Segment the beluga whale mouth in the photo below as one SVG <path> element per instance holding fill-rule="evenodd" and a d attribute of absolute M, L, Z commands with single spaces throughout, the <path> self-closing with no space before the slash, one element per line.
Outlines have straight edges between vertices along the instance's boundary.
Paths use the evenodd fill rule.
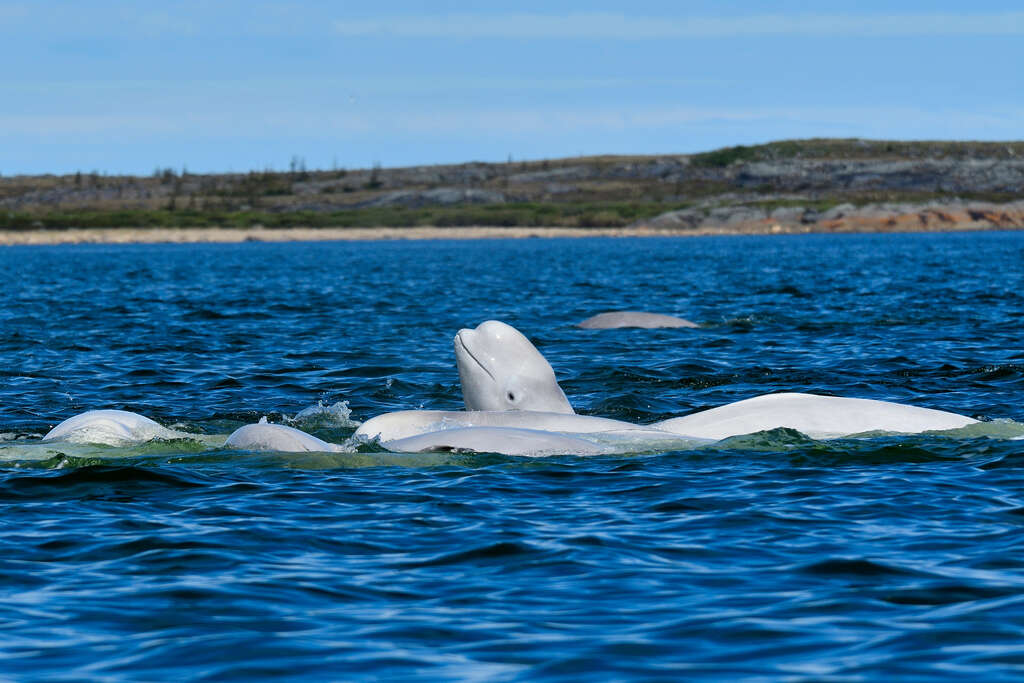
<path fill-rule="evenodd" d="M 509 410 L 538 411 L 575 414 L 574 410 L 556 380 L 553 369 L 544 357 L 524 335 L 510 325 L 494 320 L 479 324 L 475 329 L 462 329 L 456 335 L 453 343 L 466 409 L 473 411 L 500 411 Z"/>
<path fill-rule="evenodd" d="M 463 354 L 476 363 L 479 368 L 489 376 L 492 380 L 497 381 L 494 375 L 480 359 L 476 357 L 466 344 L 462 337 L 462 333 L 472 334 L 472 330 L 464 329 L 457 333 L 454 341 L 456 352 L 457 363 L 461 363 L 460 358 Z"/>

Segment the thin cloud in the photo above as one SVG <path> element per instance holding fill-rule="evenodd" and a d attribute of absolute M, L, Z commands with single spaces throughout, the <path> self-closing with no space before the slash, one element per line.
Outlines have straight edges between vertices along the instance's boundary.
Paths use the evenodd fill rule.
<path fill-rule="evenodd" d="M 1024 11 L 989 14 L 980 14 L 792 15 L 757 15 L 733 17 L 703 17 L 683 18 L 641 17 L 607 13 L 585 13 L 562 15 L 520 14 L 491 15 L 471 14 L 455 14 L 444 16 L 408 16 L 336 21 L 333 26 L 337 34 L 350 37 L 386 35 L 413 38 L 548 39 L 638 40 L 756 36 L 891 36 L 1024 35 Z"/>
<path fill-rule="evenodd" d="M 226 138 L 278 135 L 281 130 L 303 131 L 312 135 L 331 136 L 378 133 L 448 135 L 560 135 L 583 132 L 598 134 L 639 129 L 682 130 L 689 126 L 715 127 L 727 124 L 770 126 L 781 123 L 804 126 L 810 134 L 836 126 L 866 135 L 886 137 L 913 137 L 931 131 L 954 130 L 958 136 L 974 138 L 983 130 L 989 136 L 1012 137 L 1024 112 L 1014 108 L 984 112 L 960 110 L 930 111 L 910 107 L 884 106 L 880 107 L 803 107 L 727 108 L 680 107 L 621 109 L 572 108 L 545 110 L 451 110 L 347 112 L 311 112 L 306 108 L 263 112 L 257 117 L 238 117 L 236 112 L 224 110 L 195 113 L 177 111 L 74 115 L 0 115 L 0 138 L 39 138 L 52 140 L 56 135 L 81 142 L 83 138 L 144 138 L 157 134 L 192 138 L 215 136 Z"/>
<path fill-rule="evenodd" d="M 23 4 L 6 4 L 0 7 L 0 27 L 5 22 L 13 20 L 25 18 L 29 15 L 29 9 L 27 5 Z"/>

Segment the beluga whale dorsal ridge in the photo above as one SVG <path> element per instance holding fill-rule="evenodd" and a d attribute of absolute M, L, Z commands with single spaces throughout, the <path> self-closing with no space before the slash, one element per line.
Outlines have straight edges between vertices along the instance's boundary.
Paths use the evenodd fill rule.
<path fill-rule="evenodd" d="M 472 330 L 462 328 L 454 338 L 454 349 L 466 409 L 472 411 L 535 411 L 574 414 L 575 412 L 558 383 L 551 365 L 527 338 L 515 328 L 503 322 L 491 320 L 482 323 Z"/>

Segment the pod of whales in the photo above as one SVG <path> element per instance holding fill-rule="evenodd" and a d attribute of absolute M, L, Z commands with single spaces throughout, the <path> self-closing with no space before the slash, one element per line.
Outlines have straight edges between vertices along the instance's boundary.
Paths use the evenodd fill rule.
<path fill-rule="evenodd" d="M 638 328 L 652 329 L 657 328 L 694 328 L 699 326 L 688 320 L 673 316 L 661 314 L 635 311 L 616 311 L 597 314 L 578 323 L 577 327 L 584 329 L 605 329 Z"/>
<path fill-rule="evenodd" d="M 629 447 L 650 440 L 678 438 L 694 443 L 710 441 L 777 428 L 792 428 L 814 438 L 833 438 L 873 432 L 915 433 L 924 431 L 956 429 L 977 421 L 961 415 L 887 402 L 792 393 L 764 395 L 695 414 L 641 426 L 624 422 L 574 414 L 547 361 L 523 335 L 503 322 L 487 321 L 473 330 L 462 330 L 455 336 L 454 347 L 467 411 L 402 411 L 372 418 L 356 429 L 356 438 L 376 439 L 388 450 L 446 448 L 448 430 L 459 430 L 464 440 L 468 429 L 519 428 L 535 432 L 568 434 L 590 441 L 602 435 L 614 435 Z M 487 442 L 489 452 L 503 452 L 501 440 Z M 502 393 L 513 393 L 514 401 Z M 546 446 L 538 436 L 538 447 Z"/>
<path fill-rule="evenodd" d="M 956 429 L 978 422 L 970 417 L 947 412 L 882 401 L 792 393 L 768 394 L 645 426 L 610 419 L 576 414 L 560 386 L 549 363 L 527 338 L 510 325 L 497 321 L 486 321 L 473 330 L 461 329 L 453 341 L 466 411 L 413 410 L 382 414 L 363 423 L 352 436 L 356 443 L 375 440 L 392 452 L 461 451 L 502 453 L 508 455 L 595 454 L 649 450 L 652 443 L 662 448 L 679 448 L 777 428 L 794 429 L 812 438 L 827 439 L 874 433 L 913 433 Z M 126 411 L 98 410 L 68 418 L 48 433 L 43 441 L 89 442 L 120 446 L 152 440 L 191 436 L 162 427 L 148 418 Z M 241 450 L 291 452 L 336 452 L 348 449 L 293 428 L 264 421 L 240 427 L 226 439 L 225 446 Z"/>

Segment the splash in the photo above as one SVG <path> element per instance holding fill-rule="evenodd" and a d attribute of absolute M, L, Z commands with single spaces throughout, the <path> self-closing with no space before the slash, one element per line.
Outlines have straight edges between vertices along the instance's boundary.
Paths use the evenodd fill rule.
<path fill-rule="evenodd" d="M 338 428 L 357 428 L 361 422 L 350 419 L 351 411 L 347 401 L 339 401 L 327 406 L 320 400 L 316 405 L 310 406 L 296 413 L 293 417 L 283 416 L 283 422 L 290 425 L 303 428 L 304 430 Z"/>

